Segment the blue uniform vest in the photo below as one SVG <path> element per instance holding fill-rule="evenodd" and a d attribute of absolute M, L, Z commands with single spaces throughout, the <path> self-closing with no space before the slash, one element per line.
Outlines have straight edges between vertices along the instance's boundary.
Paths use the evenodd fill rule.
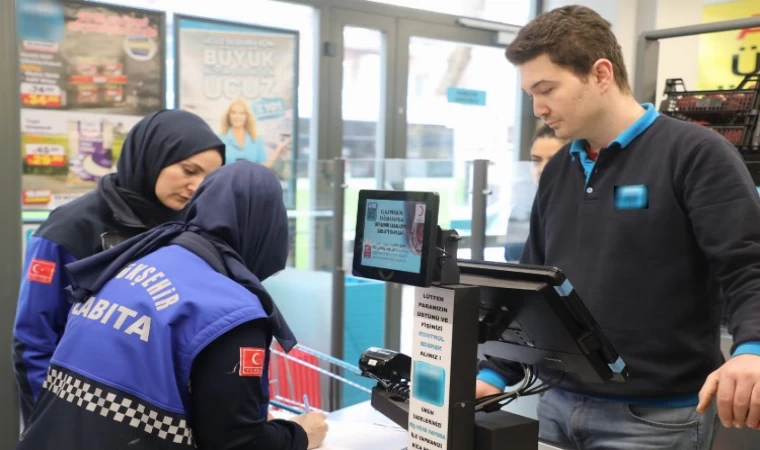
<path fill-rule="evenodd" d="M 52 359 L 52 364 L 69 370 L 144 402 L 143 409 L 153 407 L 169 412 L 173 417 L 165 418 L 168 439 L 176 443 L 192 444 L 192 434 L 187 423 L 190 400 L 190 374 L 193 360 L 209 343 L 240 324 L 267 316 L 258 298 L 249 291 L 213 269 L 201 257 L 178 245 L 170 245 L 142 258 L 125 268 L 96 295 L 71 309 L 66 331 Z M 52 373 L 48 375 L 47 389 L 59 390 L 68 382 Z M 129 422 L 136 408 L 132 405 L 116 413 L 116 420 Z M 132 426 L 138 428 L 137 418 L 132 417 Z M 155 431 L 155 426 L 148 425 L 146 432 Z M 161 422 L 160 418 L 152 417 L 153 422 Z"/>

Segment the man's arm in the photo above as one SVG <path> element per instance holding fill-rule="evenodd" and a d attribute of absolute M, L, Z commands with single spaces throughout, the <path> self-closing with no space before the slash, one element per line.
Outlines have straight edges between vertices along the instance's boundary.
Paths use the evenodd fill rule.
<path fill-rule="evenodd" d="M 191 376 L 191 400 L 194 436 L 200 448 L 222 450 L 306 450 L 308 446 L 308 436 L 300 424 L 285 420 L 268 420 L 269 386 L 266 378 L 269 361 L 268 340 L 265 330 L 268 325 L 264 318 L 241 325 L 221 336 L 204 349 L 194 361 Z M 240 369 L 242 348 L 265 350 L 266 359 L 261 376 L 242 376 Z"/>
<path fill-rule="evenodd" d="M 682 188 L 683 206 L 689 216 L 698 245 L 711 263 L 724 290 L 730 317 L 729 330 L 734 338 L 731 359 L 708 377 L 700 394 L 699 411 L 704 411 L 717 393 L 719 418 L 725 427 L 758 427 L 760 423 L 760 198 L 753 181 L 736 149 L 726 140 L 716 135 L 700 143 L 686 160 L 675 185 Z"/>
<path fill-rule="evenodd" d="M 734 338 L 733 354 L 751 353 L 760 355 L 760 351 L 751 351 L 760 341 L 760 197 L 743 161 L 734 147 L 726 140 L 716 135 L 700 144 L 685 164 L 683 175 L 682 191 L 683 205 L 690 219 L 698 245 L 710 261 L 724 290 L 729 316 L 729 330 Z"/>

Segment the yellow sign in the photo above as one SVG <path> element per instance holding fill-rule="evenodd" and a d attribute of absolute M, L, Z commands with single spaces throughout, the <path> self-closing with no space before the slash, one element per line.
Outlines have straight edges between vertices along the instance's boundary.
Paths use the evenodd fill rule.
<path fill-rule="evenodd" d="M 700 36 L 699 73 L 699 90 L 734 89 L 740 84 L 746 74 L 760 73 L 760 27 L 726 32 L 705 34 Z M 704 5 L 702 22 L 706 23 L 739 19 L 760 16 L 760 0 L 737 0 L 708 5 Z"/>

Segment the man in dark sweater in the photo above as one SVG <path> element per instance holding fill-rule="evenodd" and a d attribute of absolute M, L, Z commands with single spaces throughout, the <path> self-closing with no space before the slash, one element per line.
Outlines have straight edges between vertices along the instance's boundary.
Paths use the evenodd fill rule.
<path fill-rule="evenodd" d="M 555 388 L 541 395 L 538 412 L 541 438 L 569 448 L 596 449 L 710 449 L 718 417 L 725 427 L 758 428 L 760 421 L 760 198 L 739 153 L 723 138 L 707 128 L 662 116 L 649 104 L 639 105 L 631 94 L 620 48 L 607 21 L 586 7 L 568 6 L 541 15 L 522 29 L 506 51 L 508 60 L 519 67 L 523 89 L 533 97 L 534 113 L 554 129 L 558 137 L 573 140 L 548 163 L 541 178 L 531 216 L 530 235 L 520 262 L 562 268 L 629 368 L 631 376 L 626 383 L 588 384 L 567 373 Z M 507 362 L 492 359 L 482 363 L 476 392 L 481 396 L 496 393 L 521 379 Z M 719 347 L 721 313 L 720 286 L 725 292 L 734 344 L 730 360 L 724 361 Z M 542 380 L 557 380 L 556 374 L 541 372 Z"/>

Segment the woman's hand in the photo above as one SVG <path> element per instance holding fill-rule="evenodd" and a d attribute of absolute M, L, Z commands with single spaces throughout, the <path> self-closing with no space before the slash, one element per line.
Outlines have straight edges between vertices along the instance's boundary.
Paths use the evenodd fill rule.
<path fill-rule="evenodd" d="M 272 168 L 277 160 L 282 157 L 285 152 L 287 148 L 292 142 L 292 137 L 288 137 L 287 139 L 283 140 L 271 154 L 267 160 L 263 165 L 269 168 Z"/>

